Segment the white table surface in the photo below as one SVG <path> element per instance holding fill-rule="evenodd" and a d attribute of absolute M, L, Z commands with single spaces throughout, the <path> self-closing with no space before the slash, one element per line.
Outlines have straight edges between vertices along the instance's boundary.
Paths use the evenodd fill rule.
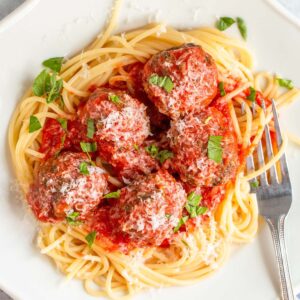
<path fill-rule="evenodd" d="M 17 7 L 24 2 L 26 1 L 24 0 L 0 0 L 0 20 L 2 19 Z M 276 0 L 280 3 L 294 15 L 300 19 L 300 0 Z M 11 298 L 4 293 L 4 292 L 0 290 L 0 300 L 11 300 Z M 297 298 L 300 299 L 300 295 L 297 295 Z"/>

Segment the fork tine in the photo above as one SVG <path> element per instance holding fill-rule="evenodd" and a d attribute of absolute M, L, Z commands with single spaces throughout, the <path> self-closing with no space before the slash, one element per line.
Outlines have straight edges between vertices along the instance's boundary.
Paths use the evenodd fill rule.
<path fill-rule="evenodd" d="M 270 132 L 268 124 L 266 124 L 265 127 L 264 131 L 266 143 L 266 147 L 267 151 L 268 160 L 270 160 L 274 157 L 273 152 L 272 142 L 271 139 Z M 270 169 L 270 178 L 271 183 L 278 183 L 278 178 L 276 168 L 277 167 L 273 166 Z M 262 107 L 265 113 L 266 113 L 265 101 L 262 98 Z"/>
<path fill-rule="evenodd" d="M 281 132 L 279 124 L 278 116 L 274 99 L 272 99 L 272 108 L 274 123 L 275 130 L 276 136 L 276 141 L 279 148 L 281 146 L 283 141 Z M 289 180 L 288 170 L 286 158 L 286 157 L 284 153 L 280 159 L 280 163 L 282 178 L 282 180 Z"/>

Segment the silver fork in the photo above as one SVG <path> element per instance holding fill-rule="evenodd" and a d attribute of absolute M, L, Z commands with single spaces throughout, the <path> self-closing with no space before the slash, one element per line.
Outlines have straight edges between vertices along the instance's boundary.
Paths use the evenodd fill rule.
<path fill-rule="evenodd" d="M 268 171 L 270 176 L 268 176 L 266 171 L 259 176 L 259 186 L 253 184 L 258 182 L 256 178 L 251 180 L 251 192 L 256 193 L 258 202 L 259 212 L 265 219 L 271 231 L 274 244 L 275 252 L 279 270 L 282 300 L 290 300 L 294 299 L 293 289 L 289 269 L 285 242 L 284 227 L 285 219 L 290 209 L 292 201 L 292 189 L 285 155 L 283 155 L 280 160 L 281 181 L 279 183 L 276 167 L 272 166 Z M 278 117 L 274 100 L 272 100 L 272 108 L 274 123 L 276 134 L 276 142 L 279 148 L 282 143 L 282 137 L 279 124 Z M 264 129 L 264 135 L 266 146 L 266 155 L 269 161 L 273 156 L 273 149 L 268 125 L 266 125 Z M 263 167 L 265 162 L 262 144 L 260 141 L 256 149 L 257 153 L 257 158 L 259 167 Z M 247 172 L 249 173 L 255 170 L 255 166 L 252 154 L 247 159 Z M 262 107 L 266 112 L 265 103 L 262 103 Z"/>

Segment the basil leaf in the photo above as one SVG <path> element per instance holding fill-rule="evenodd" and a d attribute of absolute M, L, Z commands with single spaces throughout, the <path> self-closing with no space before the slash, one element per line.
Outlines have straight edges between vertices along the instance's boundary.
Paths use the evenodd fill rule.
<path fill-rule="evenodd" d="M 223 151 L 221 145 L 222 136 L 210 136 L 208 142 L 208 158 L 213 160 L 217 163 L 221 163 L 222 161 L 222 155 Z"/>
<path fill-rule="evenodd" d="M 108 99 L 109 97 L 109 100 L 115 104 L 120 104 L 121 102 L 120 98 L 118 98 L 120 97 L 114 94 L 109 94 Z"/>
<path fill-rule="evenodd" d="M 50 58 L 44 61 L 43 62 L 42 64 L 46 67 L 54 71 L 55 72 L 59 73 L 61 70 L 62 64 L 64 57 L 52 57 L 54 58 Z"/>
<path fill-rule="evenodd" d="M 63 86 L 63 82 L 62 79 L 58 80 L 56 80 L 56 74 L 52 74 L 50 78 L 49 85 L 47 83 L 46 88 L 47 93 L 48 91 L 48 95 L 46 101 L 48 104 L 52 102 L 57 99 L 60 95 Z M 48 90 L 49 88 L 49 92 Z"/>
<path fill-rule="evenodd" d="M 85 162 L 81 162 L 79 167 L 80 173 L 85 175 L 89 175 L 88 165 L 89 164 Z"/>
<path fill-rule="evenodd" d="M 77 226 L 81 224 L 82 224 L 82 222 L 77 220 L 80 215 L 80 213 L 78 212 L 73 212 L 69 214 L 66 217 L 66 219 L 67 223 L 73 226 Z"/>
<path fill-rule="evenodd" d="M 37 117 L 33 115 L 30 116 L 29 127 L 29 133 L 35 132 L 36 131 L 42 128 L 41 124 Z"/>
<path fill-rule="evenodd" d="M 90 232 L 87 236 L 86 234 L 85 239 L 87 242 L 89 247 L 91 248 L 96 238 L 97 233 L 95 232 L 97 231 L 94 231 Z"/>
<path fill-rule="evenodd" d="M 246 98 L 249 100 L 253 102 L 255 102 L 256 98 L 256 90 L 252 87 L 248 88 L 250 89 L 250 93 L 248 97 Z"/>
<path fill-rule="evenodd" d="M 50 77 L 50 76 L 47 71 L 48 70 L 44 70 L 35 78 L 32 89 L 35 96 L 39 96 L 40 97 L 44 95 L 46 90 L 46 84 Z"/>
<path fill-rule="evenodd" d="M 145 148 L 146 152 L 147 152 L 154 158 L 158 155 L 159 149 L 156 145 L 152 144 L 153 145 L 150 145 L 146 147 Z"/>
<path fill-rule="evenodd" d="M 197 216 L 205 214 L 205 212 L 209 209 L 206 207 L 202 206 L 198 206 L 196 209 L 196 214 Z"/>
<path fill-rule="evenodd" d="M 238 17 L 237 16 L 236 22 L 237 20 L 237 25 L 241 35 L 245 41 L 247 38 L 247 29 L 245 21 L 242 18 Z"/>
<path fill-rule="evenodd" d="M 114 198 L 116 199 L 120 197 L 121 191 L 122 190 L 117 190 L 117 191 L 109 193 L 103 196 L 104 199 L 109 199 Z"/>
<path fill-rule="evenodd" d="M 57 120 L 60 124 L 62 128 L 66 131 L 67 129 L 67 119 L 62 118 L 58 118 Z"/>
<path fill-rule="evenodd" d="M 168 159 L 173 157 L 173 153 L 170 151 L 166 150 L 162 150 L 161 152 L 160 150 L 156 157 L 159 160 L 161 164 L 165 162 Z"/>
<path fill-rule="evenodd" d="M 219 82 L 218 89 L 219 87 L 220 94 L 222 97 L 226 95 L 226 92 L 224 88 L 224 82 Z"/>
<path fill-rule="evenodd" d="M 202 196 L 198 194 L 194 193 L 196 192 L 191 192 L 188 196 L 187 198 L 188 204 L 194 206 L 198 206 L 202 198 Z"/>
<path fill-rule="evenodd" d="M 164 89 L 167 93 L 171 92 L 174 86 L 172 79 L 168 76 L 162 76 L 162 77 L 156 74 L 152 74 L 148 80 L 150 84 L 158 86 Z"/>
<path fill-rule="evenodd" d="M 97 145 L 94 141 L 93 143 L 80 142 L 80 145 L 83 152 L 93 152 L 97 151 Z"/>
<path fill-rule="evenodd" d="M 230 27 L 231 25 L 235 23 L 235 20 L 233 18 L 229 17 L 222 17 L 217 21 L 216 25 L 217 29 L 220 29 L 218 30 L 223 31 Z"/>
<path fill-rule="evenodd" d="M 278 83 L 281 87 L 284 87 L 290 90 L 294 88 L 294 84 L 293 84 L 292 80 L 280 78 L 277 77 L 276 79 Z"/>
<path fill-rule="evenodd" d="M 94 121 L 93 119 L 88 119 L 87 124 L 87 137 L 91 139 L 93 138 L 95 132 L 95 128 Z"/>
<path fill-rule="evenodd" d="M 174 231 L 173 229 L 174 233 L 177 233 L 181 227 L 181 226 L 185 224 L 189 218 L 188 216 L 183 216 L 185 217 L 182 217 L 179 221 L 177 225 L 174 229 Z"/>

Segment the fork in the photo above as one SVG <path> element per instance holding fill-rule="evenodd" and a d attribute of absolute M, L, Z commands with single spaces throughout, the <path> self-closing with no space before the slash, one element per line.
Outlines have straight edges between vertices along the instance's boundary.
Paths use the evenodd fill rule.
<path fill-rule="evenodd" d="M 285 240 L 284 227 L 285 219 L 290 209 L 292 201 L 292 190 L 285 153 L 280 159 L 281 180 L 279 182 L 276 166 L 272 166 L 270 169 L 258 176 L 260 182 L 259 186 L 253 184 L 253 182 L 257 182 L 257 178 L 251 179 L 251 192 L 256 193 L 260 215 L 262 215 L 268 224 L 272 234 L 276 257 L 279 270 L 281 290 L 282 300 L 290 300 L 294 299 L 292 284 L 289 270 Z M 272 100 L 272 108 L 274 124 L 276 136 L 276 143 L 279 148 L 282 144 L 282 137 L 279 124 L 278 117 L 274 100 Z M 264 135 L 266 147 L 266 155 L 269 160 L 273 158 L 273 149 L 270 134 L 269 126 L 265 124 Z M 265 162 L 263 148 L 261 140 L 256 147 L 258 164 L 260 168 L 264 166 Z M 253 155 L 248 155 L 246 164 L 248 174 L 254 171 L 255 167 Z M 266 112 L 265 103 L 262 101 L 262 107 L 265 113 Z M 253 104 L 253 109 L 255 104 Z"/>

